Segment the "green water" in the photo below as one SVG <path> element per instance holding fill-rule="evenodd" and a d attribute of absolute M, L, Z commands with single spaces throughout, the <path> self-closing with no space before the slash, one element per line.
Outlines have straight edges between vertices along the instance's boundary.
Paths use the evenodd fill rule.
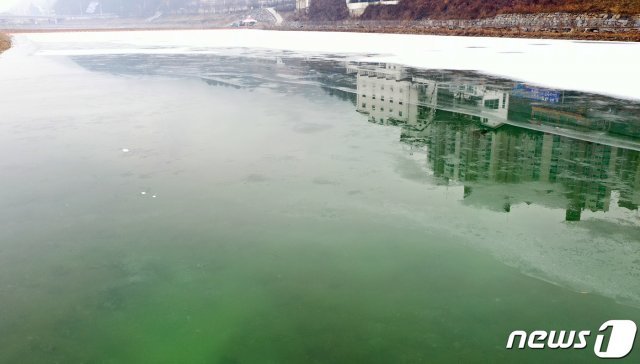
<path fill-rule="evenodd" d="M 381 124 L 356 110 L 356 100 L 336 87 L 355 88 L 357 82 L 323 63 L 287 71 L 269 64 L 266 70 L 251 62 L 208 83 L 188 77 L 143 76 L 138 64 L 154 64 L 157 56 L 135 60 L 114 56 L 78 61 L 85 69 L 65 61 L 45 77 L 15 81 L 1 92 L 6 105 L 0 129 L 0 363 L 313 363 L 596 362 L 593 350 L 505 350 L 508 334 L 515 330 L 592 330 L 591 345 L 600 324 L 613 318 L 640 321 L 640 222 L 637 208 L 640 173 L 638 152 L 509 126 L 493 131 L 459 115 L 441 114 L 425 129 Z M 166 60 L 176 70 L 198 63 L 221 70 L 230 65 L 229 61 L 197 58 Z M 263 79 L 274 74 L 315 75 L 312 83 L 283 84 Z M 557 169 L 540 176 L 526 168 L 542 165 L 549 151 Z M 637 348 L 625 361 L 637 362 Z M 243 87 L 228 87 L 231 78 Z"/>

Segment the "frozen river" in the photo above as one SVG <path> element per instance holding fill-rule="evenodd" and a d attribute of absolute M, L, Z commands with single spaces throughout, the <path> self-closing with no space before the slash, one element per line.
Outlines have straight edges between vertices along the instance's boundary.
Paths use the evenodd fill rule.
<path fill-rule="evenodd" d="M 168 54 L 191 54 L 214 53 L 226 48 L 273 49 L 320 55 L 337 54 L 350 55 L 356 58 L 403 64 L 408 66 L 439 69 L 474 70 L 535 83 L 541 85 L 607 94 L 640 100 L 640 92 L 637 87 L 640 82 L 640 73 L 637 69 L 640 58 L 640 43 L 497 38 L 481 37 L 455 37 L 389 34 L 262 31 L 256 30 L 184 30 L 178 31 L 105 32 L 96 33 L 32 34 L 27 37 L 45 48 L 47 54 L 123 54 L 127 53 Z M 74 43 L 70 48 L 60 43 Z"/>
<path fill-rule="evenodd" d="M 0 58 L 0 363 L 403 363 L 480 361 L 491 357 L 493 362 L 586 362 L 596 359 L 591 350 L 545 351 L 511 351 L 504 348 L 511 330 L 596 330 L 604 321 L 621 318 L 640 321 L 640 107 L 635 66 L 640 50 L 636 44 L 351 34 L 244 31 L 177 31 L 169 32 L 63 33 L 18 36 L 15 47 Z M 507 76 L 498 78 L 464 70 Z M 638 349 L 627 358 L 638 361 Z"/>

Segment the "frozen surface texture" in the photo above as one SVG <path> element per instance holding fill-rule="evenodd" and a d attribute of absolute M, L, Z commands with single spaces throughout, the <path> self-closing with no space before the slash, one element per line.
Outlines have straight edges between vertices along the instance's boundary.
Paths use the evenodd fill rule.
<path fill-rule="evenodd" d="M 305 53 L 340 54 L 351 54 L 355 57 L 404 64 L 410 66 L 441 69 L 473 70 L 554 87 L 599 93 L 628 98 L 639 99 L 640 73 L 637 68 L 640 60 L 640 44 L 632 43 L 469 37 L 454 37 L 415 35 L 317 32 L 290 32 L 251 30 L 177 30 L 173 31 L 107 32 L 32 34 L 24 36 L 33 41 L 47 53 L 81 54 L 110 53 L 193 53 L 214 52 L 218 48 L 236 48 L 240 47 L 288 50 Z M 55 51 L 55 44 L 73 42 L 78 46 L 73 50 Z"/>

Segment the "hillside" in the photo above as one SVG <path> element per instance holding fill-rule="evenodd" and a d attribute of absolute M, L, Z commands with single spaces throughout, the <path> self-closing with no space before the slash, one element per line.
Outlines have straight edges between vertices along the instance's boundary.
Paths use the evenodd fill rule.
<path fill-rule="evenodd" d="M 310 20 L 319 21 L 328 21 L 343 20 L 349 18 L 349 10 L 344 0 L 312 0 L 309 7 L 308 16 Z"/>
<path fill-rule="evenodd" d="M 443 19 L 468 19 L 492 17 L 498 14 L 511 13 L 567 12 L 574 13 L 598 13 L 605 12 L 619 14 L 640 14 L 640 0 L 402 0 L 398 5 L 376 6 L 369 6 L 360 18 L 370 20 L 417 20 L 426 18 Z"/>

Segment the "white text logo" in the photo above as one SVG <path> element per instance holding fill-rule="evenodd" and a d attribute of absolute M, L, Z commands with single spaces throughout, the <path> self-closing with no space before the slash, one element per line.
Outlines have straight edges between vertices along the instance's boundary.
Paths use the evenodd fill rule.
<path fill-rule="evenodd" d="M 511 333 L 508 339 L 506 349 L 512 349 L 517 342 L 517 349 L 523 349 L 527 347 L 531 349 L 585 349 L 588 345 L 588 339 L 591 335 L 591 331 L 584 330 L 580 331 L 573 330 L 569 331 L 549 331 L 537 330 L 529 333 L 519 330 Z M 629 354 L 633 348 L 634 343 L 637 330 L 637 326 L 633 321 L 627 320 L 609 320 L 601 325 L 595 340 L 594 351 L 595 355 L 601 358 L 622 358 Z M 608 343 L 605 348 L 605 341 L 608 337 Z"/>

